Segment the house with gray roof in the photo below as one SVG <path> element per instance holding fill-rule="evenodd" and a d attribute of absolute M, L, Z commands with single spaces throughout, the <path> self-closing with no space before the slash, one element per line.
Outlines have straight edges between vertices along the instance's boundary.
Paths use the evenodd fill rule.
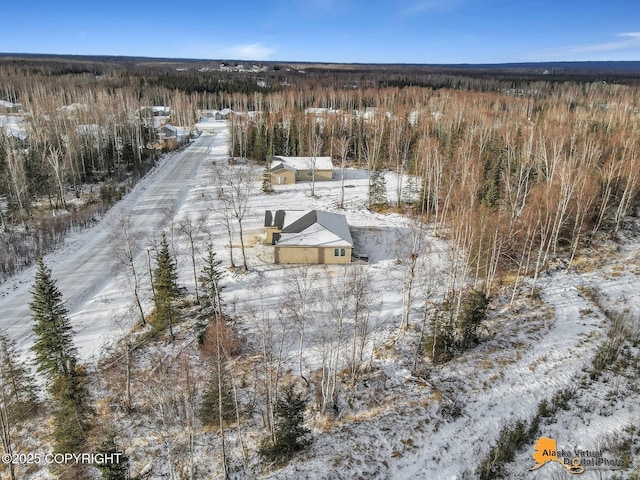
<path fill-rule="evenodd" d="M 275 256 L 275 263 L 286 264 L 346 264 L 351 262 L 351 255 L 353 247 L 353 242 L 349 228 L 344 215 L 318 210 L 307 211 L 285 210 L 265 211 L 265 223 L 267 243 L 274 245 Z"/>

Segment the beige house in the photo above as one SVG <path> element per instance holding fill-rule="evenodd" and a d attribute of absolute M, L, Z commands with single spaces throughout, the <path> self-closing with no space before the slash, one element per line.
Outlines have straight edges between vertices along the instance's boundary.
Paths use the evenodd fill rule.
<path fill-rule="evenodd" d="M 296 170 L 292 167 L 282 162 L 278 162 L 271 167 L 271 179 L 272 185 L 291 184 L 296 183 Z"/>
<path fill-rule="evenodd" d="M 351 262 L 353 243 L 347 222 L 343 215 L 316 210 L 310 211 L 292 211 L 279 210 L 265 212 L 266 239 L 268 244 L 274 245 L 275 255 L 275 263 L 284 264 L 346 264 Z"/>
<path fill-rule="evenodd" d="M 273 185 L 290 184 L 300 181 L 332 181 L 333 165 L 331 157 L 295 157 L 275 156 L 272 158 L 271 173 L 271 180 Z"/>

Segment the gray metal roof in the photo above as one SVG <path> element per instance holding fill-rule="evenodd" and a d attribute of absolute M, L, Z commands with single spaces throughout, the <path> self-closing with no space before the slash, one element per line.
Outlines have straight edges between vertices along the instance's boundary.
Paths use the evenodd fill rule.
<path fill-rule="evenodd" d="M 310 245 L 317 245 L 324 244 L 327 240 L 326 236 L 323 236 L 317 228 L 312 229 L 311 227 L 317 224 L 325 230 L 352 246 L 353 242 L 346 219 L 343 215 L 322 211 L 312 210 L 282 229 L 282 239 L 284 240 L 288 237 L 284 234 L 295 234 L 313 230 L 307 238 Z M 305 243 L 301 238 L 298 243 Z"/>

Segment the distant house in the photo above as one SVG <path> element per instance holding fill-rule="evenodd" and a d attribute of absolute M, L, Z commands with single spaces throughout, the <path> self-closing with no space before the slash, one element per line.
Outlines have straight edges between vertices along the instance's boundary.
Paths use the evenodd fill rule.
<path fill-rule="evenodd" d="M 156 105 L 150 107 L 154 116 L 168 117 L 171 113 L 171 108 L 168 106 L 162 106 Z"/>
<path fill-rule="evenodd" d="M 140 108 L 142 119 L 146 126 L 152 126 L 155 128 L 159 128 L 170 120 L 171 108 L 168 106 L 163 106 L 157 105 L 155 106 L 143 106 Z"/>
<path fill-rule="evenodd" d="M 175 148 L 180 144 L 184 143 L 188 140 L 191 133 L 190 129 L 186 127 L 178 127 L 170 124 L 166 124 L 158 129 L 159 139 L 158 143 L 155 147 L 160 148 L 165 148 L 163 147 Z"/>
<path fill-rule="evenodd" d="M 271 173 L 271 180 L 274 185 L 293 183 L 300 181 L 309 181 L 313 180 L 315 175 L 315 181 L 332 181 L 333 165 L 331 157 L 296 157 L 272 156 Z"/>
<path fill-rule="evenodd" d="M 183 140 L 190 135 L 190 130 L 185 127 L 178 127 L 168 124 L 160 128 L 160 133 L 164 135 L 164 137 L 168 139 L 170 138 L 174 138 L 179 141 Z"/>
<path fill-rule="evenodd" d="M 228 119 L 233 112 L 233 110 L 229 108 L 225 108 L 215 113 L 215 117 L 213 117 L 217 120 L 224 120 Z"/>
<path fill-rule="evenodd" d="M 343 215 L 318 210 L 306 211 L 285 210 L 265 211 L 265 223 L 267 243 L 274 246 L 276 264 L 350 264 L 353 246 L 353 242 L 346 219 Z"/>

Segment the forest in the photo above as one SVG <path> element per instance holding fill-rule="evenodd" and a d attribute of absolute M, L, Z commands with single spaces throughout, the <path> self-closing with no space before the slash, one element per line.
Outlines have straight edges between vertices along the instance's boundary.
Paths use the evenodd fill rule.
<path fill-rule="evenodd" d="M 437 368 L 462 357 L 489 337 L 486 321 L 491 300 L 506 308 L 522 308 L 522 302 L 541 302 L 539 278 L 556 269 L 575 273 L 595 249 L 618 240 L 640 214 L 640 88 L 635 74 L 561 73 L 550 75 L 494 69 L 304 65 L 270 64 L 264 73 L 220 71 L 203 62 L 151 62 L 140 59 L 0 58 L 0 284 L 35 263 L 33 297 L 35 370 L 45 388 L 39 393 L 31 371 L 6 335 L 0 336 L 0 357 L 5 366 L 0 379 L 0 419 L 3 453 L 11 455 L 35 443 L 57 453 L 93 451 L 103 454 L 126 453 L 119 465 L 52 467 L 53 478 L 150 478 L 142 452 L 154 440 L 168 478 L 246 478 L 259 472 L 267 478 L 328 431 L 339 436 L 345 410 L 362 420 L 382 408 L 372 397 L 386 395 L 373 360 L 393 350 L 413 379 L 437 392 L 438 416 L 452 422 L 462 415 L 459 405 L 434 385 Z M 136 325 L 98 365 L 84 365 L 78 357 L 62 296 L 42 256 L 62 245 L 68 234 L 92 227 L 151 170 L 166 151 L 183 145 L 163 145 L 152 107 L 170 107 L 167 123 L 189 129 L 196 137 L 198 120 L 228 108 L 228 157 L 241 161 L 238 172 L 254 167 L 266 175 L 248 179 L 245 197 L 234 199 L 235 177 L 215 171 L 214 184 L 225 215 L 217 226 L 228 231 L 228 249 L 205 240 L 205 217 L 175 223 L 175 234 L 191 247 L 186 257 L 195 295 L 179 284 L 173 221 L 152 249 L 134 244 L 122 219 L 120 258 L 131 279 L 137 304 Z M 224 282 L 249 276 L 242 222 L 250 195 L 273 195 L 268 174 L 273 156 L 332 157 L 339 193 L 336 209 L 345 211 L 345 172 L 364 172 L 367 201 L 357 207 L 380 217 L 398 215 L 406 225 L 403 255 L 397 258 L 401 303 L 394 327 L 375 329 L 372 321 L 377 308 L 372 271 L 357 266 L 345 273 L 292 269 L 286 283 L 293 291 L 275 314 L 230 301 Z M 424 267 L 427 229 L 433 241 L 447 244 L 447 270 L 441 294 L 434 295 Z M 133 250 L 147 250 L 150 312 L 142 307 Z M 351 292 L 324 309 L 312 290 L 321 281 L 334 291 Z M 612 335 L 597 374 L 615 361 L 627 337 Z M 317 335 L 322 365 L 313 369 L 303 363 L 312 332 Z M 486 468 L 477 460 L 479 478 L 500 478 L 497 461 Z M 9 478 L 32 478 L 38 467 L 10 467 Z M 243 259 L 241 268 L 233 258 L 236 219 Z M 196 466 L 209 442 L 216 455 L 209 466 Z M 612 322 L 614 316 L 593 291 L 588 295 Z M 33 417 L 48 419 L 50 432 L 28 424 Z M 369 343 L 384 332 L 384 337 L 364 360 Z M 124 430 L 139 433 L 138 443 L 127 440 Z M 285 338 L 297 339 L 287 358 Z M 220 260 L 224 248 L 231 255 L 230 266 Z M 326 322 L 325 337 L 311 321 Z"/>

